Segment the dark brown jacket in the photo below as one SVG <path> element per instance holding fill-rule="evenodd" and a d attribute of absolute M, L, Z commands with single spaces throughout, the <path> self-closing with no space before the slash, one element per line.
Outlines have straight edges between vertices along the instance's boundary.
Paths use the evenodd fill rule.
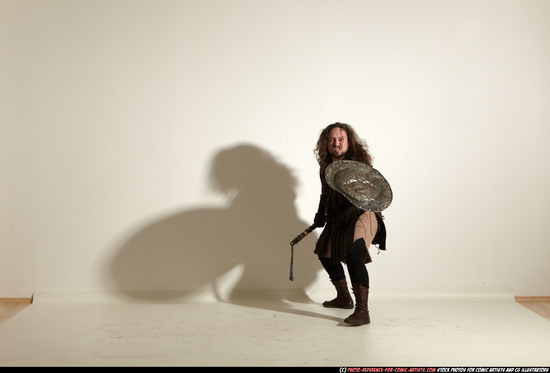
<path fill-rule="evenodd" d="M 322 188 L 318 210 L 315 216 L 314 222 L 317 227 L 325 227 L 318 240 L 314 252 L 321 257 L 330 257 L 332 265 L 341 261 L 345 263 L 347 251 L 352 248 L 356 220 L 365 211 L 356 207 L 344 196 L 328 186 L 324 178 L 321 178 Z M 375 213 L 378 224 L 377 232 L 372 240 L 372 244 L 377 245 L 380 250 L 386 250 L 386 229 L 381 211 Z"/>

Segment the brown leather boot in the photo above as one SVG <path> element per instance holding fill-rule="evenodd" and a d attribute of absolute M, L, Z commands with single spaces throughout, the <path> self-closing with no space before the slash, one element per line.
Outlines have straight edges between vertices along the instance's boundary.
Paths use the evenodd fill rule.
<path fill-rule="evenodd" d="M 323 306 L 329 308 L 334 308 L 353 309 L 353 300 L 349 292 L 346 280 L 345 278 L 336 282 L 332 282 L 336 289 L 337 295 L 335 299 L 328 301 L 323 302 Z"/>
<path fill-rule="evenodd" d="M 354 313 L 345 319 L 344 322 L 351 325 L 358 326 L 368 324 L 370 323 L 370 318 L 368 308 L 368 298 L 369 288 L 366 288 L 358 284 L 353 284 L 353 290 L 356 300 L 356 304 Z"/>

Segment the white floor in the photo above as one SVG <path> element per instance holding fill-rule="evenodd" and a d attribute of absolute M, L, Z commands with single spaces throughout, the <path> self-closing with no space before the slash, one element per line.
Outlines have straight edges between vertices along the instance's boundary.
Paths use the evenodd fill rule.
<path fill-rule="evenodd" d="M 342 321 L 352 311 L 322 308 L 321 297 L 247 294 L 228 302 L 159 293 L 155 296 L 118 297 L 93 294 L 67 295 L 37 295 L 33 304 L 0 325 L 0 366 L 264 366 L 453 367 L 501 367 L 550 366 L 550 322 L 515 302 L 512 296 L 460 296 L 442 297 L 415 295 L 406 297 L 372 293 L 369 305 L 372 324 L 358 327 L 347 326 Z"/>

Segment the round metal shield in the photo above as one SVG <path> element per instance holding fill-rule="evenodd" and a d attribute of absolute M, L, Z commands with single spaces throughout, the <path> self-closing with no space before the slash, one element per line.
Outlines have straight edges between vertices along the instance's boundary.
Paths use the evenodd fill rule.
<path fill-rule="evenodd" d="M 372 167 L 359 162 L 346 160 L 331 163 L 326 169 L 325 176 L 327 182 L 329 186 L 343 195 L 353 204 L 357 207 L 361 209 L 373 212 L 383 211 L 391 204 L 393 197 L 392 190 L 388 182 L 380 172 Z"/>

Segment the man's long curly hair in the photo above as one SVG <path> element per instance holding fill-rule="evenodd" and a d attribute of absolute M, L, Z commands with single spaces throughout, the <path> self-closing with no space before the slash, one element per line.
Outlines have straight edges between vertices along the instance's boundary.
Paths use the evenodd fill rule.
<path fill-rule="evenodd" d="M 368 150 L 368 146 L 366 142 L 358 136 L 354 129 L 350 125 L 343 123 L 338 122 L 331 124 L 321 131 L 321 132 L 314 151 L 317 160 L 320 166 L 320 174 L 324 179 L 325 169 L 332 161 L 332 157 L 328 150 L 327 144 L 328 142 L 328 136 L 331 130 L 335 128 L 340 128 L 346 131 L 348 142 L 348 150 L 345 155 L 344 159 L 356 161 L 372 166 L 372 158 Z"/>

